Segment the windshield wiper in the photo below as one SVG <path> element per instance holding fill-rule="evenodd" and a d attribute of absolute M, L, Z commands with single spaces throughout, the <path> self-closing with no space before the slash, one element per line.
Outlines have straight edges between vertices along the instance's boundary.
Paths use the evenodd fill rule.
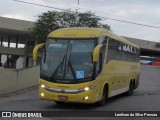
<path fill-rule="evenodd" d="M 69 67 L 70 65 L 71 71 L 72 73 L 74 78 L 76 79 L 76 75 L 72 65 L 70 61 L 69 63 Z"/>
<path fill-rule="evenodd" d="M 65 59 L 65 54 L 62 61 L 63 62 L 60 62 L 56 69 L 54 71 L 51 76 L 51 78 L 53 78 L 61 66 L 61 72 L 62 70 Z"/>
<path fill-rule="evenodd" d="M 75 81 L 77 80 L 75 72 L 72 65 L 70 61 L 70 58 L 69 61 L 69 65 L 72 73 Z"/>
<path fill-rule="evenodd" d="M 53 78 L 57 72 L 60 67 L 62 66 L 62 62 L 60 63 L 59 64 L 53 73 L 52 72 L 51 78 Z"/>
<path fill-rule="evenodd" d="M 64 65 L 63 66 L 65 59 L 65 55 L 64 55 L 62 63 L 61 71 L 62 73 L 62 69 Z"/>

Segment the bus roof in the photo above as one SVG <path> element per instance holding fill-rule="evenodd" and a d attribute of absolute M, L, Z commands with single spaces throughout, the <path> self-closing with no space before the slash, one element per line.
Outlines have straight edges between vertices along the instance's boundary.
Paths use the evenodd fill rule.
<path fill-rule="evenodd" d="M 82 38 L 88 38 L 99 37 L 105 34 L 107 35 L 107 30 L 105 29 L 98 28 L 94 28 L 78 27 L 75 27 L 71 28 L 64 28 L 56 30 L 50 33 L 48 37 L 61 37 L 65 38 L 67 37 Z"/>
<path fill-rule="evenodd" d="M 79 27 L 74 27 L 72 28 L 66 28 L 58 29 L 54 31 L 51 32 L 48 36 L 48 37 L 61 38 L 97 38 L 103 36 L 108 36 L 112 38 L 117 40 L 126 44 L 129 44 L 135 47 L 139 48 L 138 46 L 121 37 L 106 29 L 100 28 L 95 28 Z"/>

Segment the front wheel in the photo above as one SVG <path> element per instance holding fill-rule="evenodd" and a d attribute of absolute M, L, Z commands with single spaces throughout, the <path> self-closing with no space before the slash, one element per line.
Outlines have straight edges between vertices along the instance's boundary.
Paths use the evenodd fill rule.
<path fill-rule="evenodd" d="M 106 104 L 108 97 L 108 91 L 107 87 L 104 87 L 102 96 L 102 100 L 98 102 L 98 106 L 104 106 Z"/>

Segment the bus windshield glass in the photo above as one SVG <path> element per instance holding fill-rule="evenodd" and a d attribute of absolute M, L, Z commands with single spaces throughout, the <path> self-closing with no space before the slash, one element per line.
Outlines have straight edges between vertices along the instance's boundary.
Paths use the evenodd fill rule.
<path fill-rule="evenodd" d="M 65 83 L 79 82 L 83 82 L 89 78 L 91 78 L 93 75 L 93 67 L 92 56 L 95 45 L 95 40 L 93 39 L 48 39 L 46 43 L 45 50 L 43 55 L 41 71 L 41 75 L 44 76 L 48 77 L 52 82 Z"/>

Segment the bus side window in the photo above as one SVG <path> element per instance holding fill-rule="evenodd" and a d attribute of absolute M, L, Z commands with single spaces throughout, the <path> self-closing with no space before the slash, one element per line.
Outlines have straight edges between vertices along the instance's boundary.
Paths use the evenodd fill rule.
<path fill-rule="evenodd" d="M 112 38 L 109 38 L 108 45 L 108 52 L 106 62 L 106 64 L 112 59 L 114 58 L 113 54 L 114 54 L 113 48 L 114 50 L 113 46 L 114 48 L 114 43 Z"/>

